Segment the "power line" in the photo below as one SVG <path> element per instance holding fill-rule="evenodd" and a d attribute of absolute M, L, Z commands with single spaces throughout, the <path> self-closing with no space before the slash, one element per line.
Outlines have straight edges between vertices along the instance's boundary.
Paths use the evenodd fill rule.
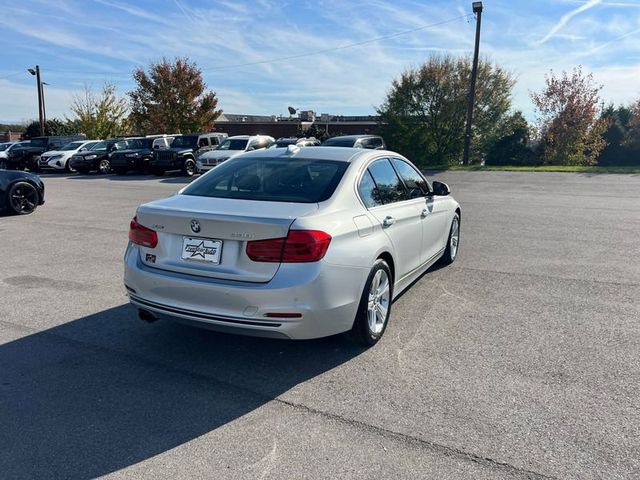
<path fill-rule="evenodd" d="M 279 62 L 334 52 L 377 42 L 401 36 L 454 22 L 466 18 L 473 17 L 473 14 L 467 14 L 432 24 L 424 25 L 414 28 L 394 33 L 344 45 L 287 56 L 273 58 L 259 61 L 225 65 L 214 67 L 209 67 L 201 68 L 201 72 L 206 72 L 238 68 Z M 54 68 L 43 67 L 47 72 L 92 75 L 105 75 L 112 76 L 131 75 L 131 71 L 126 72 L 92 71 L 88 71 L 84 70 L 80 71 L 62 70 Z"/>

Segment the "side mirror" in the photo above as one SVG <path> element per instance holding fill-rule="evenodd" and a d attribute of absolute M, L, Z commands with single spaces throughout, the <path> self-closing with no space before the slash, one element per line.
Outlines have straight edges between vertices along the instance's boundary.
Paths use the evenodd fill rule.
<path fill-rule="evenodd" d="M 249 146 L 251 147 L 248 147 L 246 151 L 248 152 L 256 150 L 255 149 L 255 147 L 253 146 Z"/>
<path fill-rule="evenodd" d="M 447 184 L 442 182 L 437 181 L 433 181 L 432 186 L 432 194 L 434 195 L 441 196 L 445 196 L 450 194 L 451 192 Z"/>

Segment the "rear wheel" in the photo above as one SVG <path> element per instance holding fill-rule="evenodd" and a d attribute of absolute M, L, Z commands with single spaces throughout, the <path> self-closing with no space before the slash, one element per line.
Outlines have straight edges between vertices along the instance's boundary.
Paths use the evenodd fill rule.
<path fill-rule="evenodd" d="M 98 165 L 98 172 L 101 174 L 106 174 L 110 173 L 111 169 L 111 165 L 109 160 L 107 159 L 101 159 Z"/>
<path fill-rule="evenodd" d="M 7 196 L 7 204 L 12 212 L 19 215 L 30 214 L 36 209 L 39 201 L 39 195 L 35 187 L 31 184 L 27 182 L 15 182 L 9 189 Z"/>
<path fill-rule="evenodd" d="M 197 166 L 194 160 L 190 159 L 186 159 L 184 163 L 183 169 L 183 173 L 190 177 L 196 174 L 197 172 Z"/>
<path fill-rule="evenodd" d="M 386 329 L 390 315 L 393 290 L 392 276 L 388 265 L 383 259 L 378 259 L 372 268 L 365 284 L 351 334 L 353 339 L 364 346 L 372 346 L 378 342 Z"/>
<path fill-rule="evenodd" d="M 441 264 L 448 265 L 454 262 L 457 256 L 459 250 L 460 230 L 460 217 L 458 213 L 455 213 L 454 217 L 451 224 L 450 231 L 445 251 L 441 259 Z"/>

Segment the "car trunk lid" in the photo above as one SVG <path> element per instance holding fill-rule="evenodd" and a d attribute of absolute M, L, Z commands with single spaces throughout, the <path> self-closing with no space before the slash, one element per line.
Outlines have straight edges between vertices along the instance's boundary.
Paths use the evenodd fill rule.
<path fill-rule="evenodd" d="M 138 209 L 137 218 L 139 223 L 157 232 L 159 244 L 153 249 L 141 247 L 141 260 L 149 266 L 175 272 L 219 279 L 260 283 L 268 282 L 278 270 L 280 263 L 254 262 L 246 254 L 247 241 L 286 237 L 289 229 L 295 219 L 316 212 L 318 204 L 272 202 L 204 197 L 185 195 L 176 195 L 165 199 L 143 205 Z M 204 261 L 204 256 L 193 249 L 194 244 L 220 249 L 219 263 Z M 206 240 L 220 241 L 211 243 Z M 190 248 L 189 253 L 184 248 Z"/>

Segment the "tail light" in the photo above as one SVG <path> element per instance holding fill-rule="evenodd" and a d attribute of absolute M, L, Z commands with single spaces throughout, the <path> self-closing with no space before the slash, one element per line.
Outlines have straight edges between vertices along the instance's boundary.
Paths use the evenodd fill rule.
<path fill-rule="evenodd" d="M 156 232 L 142 225 L 137 222 L 137 217 L 135 217 L 130 221 L 129 240 L 133 243 L 150 248 L 156 248 L 158 240 Z"/>
<path fill-rule="evenodd" d="M 294 263 L 311 262 L 318 261 L 323 258 L 328 248 L 331 241 L 331 236 L 324 232 L 315 230 L 290 230 L 286 238 L 282 238 L 252 241 L 248 242 L 246 248 L 246 253 L 251 260 L 258 262 Z"/>

